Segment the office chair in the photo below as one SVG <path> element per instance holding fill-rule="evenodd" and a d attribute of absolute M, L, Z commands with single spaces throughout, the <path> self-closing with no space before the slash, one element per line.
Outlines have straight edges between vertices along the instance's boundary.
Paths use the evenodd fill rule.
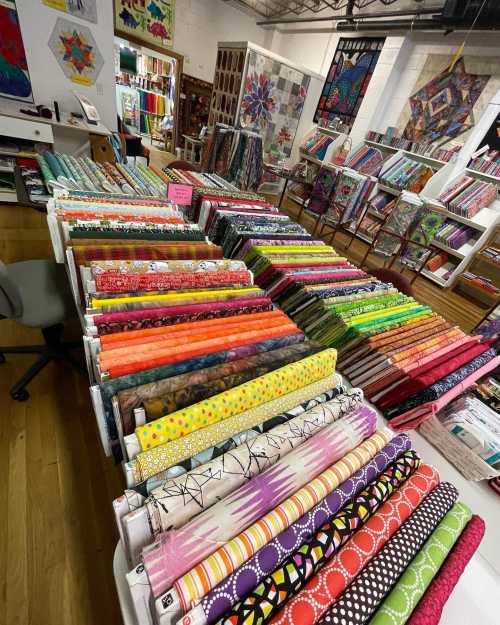
<path fill-rule="evenodd" d="M 393 269 L 382 267 L 380 268 L 368 269 L 368 273 L 375 277 L 383 282 L 390 282 L 399 291 L 408 296 L 413 297 L 415 296 L 413 289 L 408 279 L 399 272 Z"/>
<path fill-rule="evenodd" d="M 9 347 L 0 346 L 0 363 L 6 362 L 5 354 L 40 354 L 38 359 L 10 389 L 10 394 L 13 399 L 19 401 L 25 401 L 30 397 L 26 387 L 33 378 L 52 360 L 64 359 L 80 372 L 84 373 L 85 369 L 70 353 L 71 349 L 82 347 L 82 341 L 62 343 L 63 326 L 62 322 L 75 315 L 76 311 L 64 266 L 48 260 L 30 260 L 6 265 L 0 261 L 0 318 L 12 319 L 23 326 L 41 329 L 45 341 L 44 345 L 15 346 Z"/>

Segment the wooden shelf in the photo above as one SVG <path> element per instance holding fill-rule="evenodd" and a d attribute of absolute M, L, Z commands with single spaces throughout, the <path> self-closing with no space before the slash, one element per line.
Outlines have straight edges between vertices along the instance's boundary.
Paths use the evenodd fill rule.
<path fill-rule="evenodd" d="M 332 129 L 327 128 L 323 127 L 317 126 L 317 130 L 334 138 L 338 137 L 341 133 Z"/>
<path fill-rule="evenodd" d="M 455 256 L 457 258 L 461 259 L 465 258 L 465 254 L 461 253 L 460 250 L 456 250 L 447 246 L 439 241 L 433 240 L 431 243 L 431 245 L 440 249 L 451 255 Z"/>
<path fill-rule="evenodd" d="M 387 192 L 397 197 L 399 197 L 402 192 L 401 190 L 398 190 L 379 182 L 378 185 L 378 190 Z"/>
<path fill-rule="evenodd" d="M 301 205 L 302 206 L 303 205 L 307 206 L 308 201 L 307 199 L 303 199 L 298 196 L 292 192 L 290 192 L 287 190 L 286 194 L 287 198 L 289 198 L 293 201 Z"/>
<path fill-rule="evenodd" d="M 397 148 L 393 146 L 365 139 L 365 143 L 372 146 L 383 150 L 384 149 L 395 153 L 402 152 L 410 157 L 430 165 L 437 167 L 441 167 L 447 164 L 447 162 L 429 156 L 411 152 L 401 148 Z"/>
<path fill-rule="evenodd" d="M 500 185 L 500 178 L 477 170 L 467 168 L 464 172 L 468 175 L 478 178 L 487 182 L 491 182 Z"/>
<path fill-rule="evenodd" d="M 323 161 L 322 161 L 311 155 L 301 149 L 299 151 L 300 157 L 305 159 L 313 163 L 318 165 L 323 166 Z"/>

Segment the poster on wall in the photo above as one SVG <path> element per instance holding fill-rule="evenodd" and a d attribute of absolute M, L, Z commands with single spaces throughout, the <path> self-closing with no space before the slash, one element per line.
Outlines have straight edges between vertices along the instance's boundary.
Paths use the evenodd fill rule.
<path fill-rule="evenodd" d="M 49 47 L 67 78 L 80 85 L 89 86 L 94 84 L 104 64 L 104 60 L 89 28 L 62 18 L 58 18 L 48 43 Z"/>
<path fill-rule="evenodd" d="M 65 12 L 82 19 L 89 21 L 93 23 L 97 23 L 97 13 L 96 0 L 42 0 L 42 3 L 51 8 Z"/>
<path fill-rule="evenodd" d="M 316 124 L 321 118 L 328 121 L 339 118 L 350 127 L 352 127 L 364 97 L 385 41 L 385 38 L 362 37 L 364 38 L 340 38 L 322 91 L 314 117 Z"/>
<path fill-rule="evenodd" d="M 33 103 L 33 97 L 26 56 L 15 3 L 2 0 L 0 4 L 0 96 Z"/>
<path fill-rule="evenodd" d="M 144 42 L 166 47 L 173 47 L 175 16 L 175 0 L 115 0 L 115 29 L 122 34 L 131 34 Z"/>
<path fill-rule="evenodd" d="M 403 136 L 411 141 L 432 142 L 438 145 L 444 144 L 460 136 L 462 144 L 465 140 L 464 134 L 472 129 L 484 110 L 500 83 L 499 77 L 500 71 L 496 69 L 497 78 L 493 81 L 491 73 L 493 66 L 485 59 L 478 57 L 460 58 L 451 66 L 452 57 L 443 55 L 428 55 L 413 92 L 400 117 L 398 126 L 403 129 Z"/>
<path fill-rule="evenodd" d="M 258 132 L 262 135 L 264 152 L 268 162 L 275 162 L 290 156 L 293 143 L 309 86 L 311 77 L 282 63 L 250 49 L 248 57 L 248 67 L 239 115 L 239 123 L 241 127 Z"/>

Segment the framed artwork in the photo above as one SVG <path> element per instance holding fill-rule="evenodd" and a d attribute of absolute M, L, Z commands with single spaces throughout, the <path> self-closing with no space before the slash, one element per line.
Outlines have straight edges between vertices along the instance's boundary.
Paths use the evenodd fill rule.
<path fill-rule="evenodd" d="M 178 133 L 178 145 L 183 146 L 184 142 L 183 135 L 188 135 L 197 138 L 203 126 L 207 126 L 210 106 L 210 101 L 213 84 L 186 74 L 182 74 L 180 79 L 179 94 Z"/>
<path fill-rule="evenodd" d="M 80 85 L 89 86 L 94 84 L 104 64 L 104 60 L 89 28 L 59 17 L 55 25 L 48 43 L 49 47 L 54 55 L 67 78 Z"/>
<path fill-rule="evenodd" d="M 114 0 L 115 14 L 115 29 L 124 36 L 130 34 L 145 43 L 155 44 L 161 47 L 173 47 L 175 20 L 175 0 Z"/>
<path fill-rule="evenodd" d="M 42 0 L 42 3 L 51 8 L 65 12 L 82 19 L 89 21 L 93 23 L 97 23 L 97 13 L 96 0 Z"/>
<path fill-rule="evenodd" d="M 263 149 L 268 161 L 276 162 L 281 158 L 289 158 L 310 82 L 310 76 L 251 49 L 248 54 L 248 63 L 239 115 L 239 125 L 243 128 L 259 132 L 263 140 Z"/>
<path fill-rule="evenodd" d="M 0 5 L 0 96 L 33 103 L 33 97 L 26 56 L 15 3 L 2 1 Z"/>
<path fill-rule="evenodd" d="M 385 41 L 385 38 L 376 38 L 364 37 L 362 38 L 340 38 L 318 104 L 314 117 L 316 124 L 321 118 L 330 121 L 337 117 L 352 127 L 364 97 Z"/>

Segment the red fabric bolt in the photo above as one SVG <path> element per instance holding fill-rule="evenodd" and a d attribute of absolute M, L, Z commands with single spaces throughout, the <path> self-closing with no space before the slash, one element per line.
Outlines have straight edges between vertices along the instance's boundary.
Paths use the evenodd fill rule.
<path fill-rule="evenodd" d="M 485 522 L 480 516 L 474 515 L 465 528 L 436 576 L 413 612 L 406 625 L 438 625 L 441 618 L 443 608 L 468 563 L 477 549 L 485 533 Z"/>

